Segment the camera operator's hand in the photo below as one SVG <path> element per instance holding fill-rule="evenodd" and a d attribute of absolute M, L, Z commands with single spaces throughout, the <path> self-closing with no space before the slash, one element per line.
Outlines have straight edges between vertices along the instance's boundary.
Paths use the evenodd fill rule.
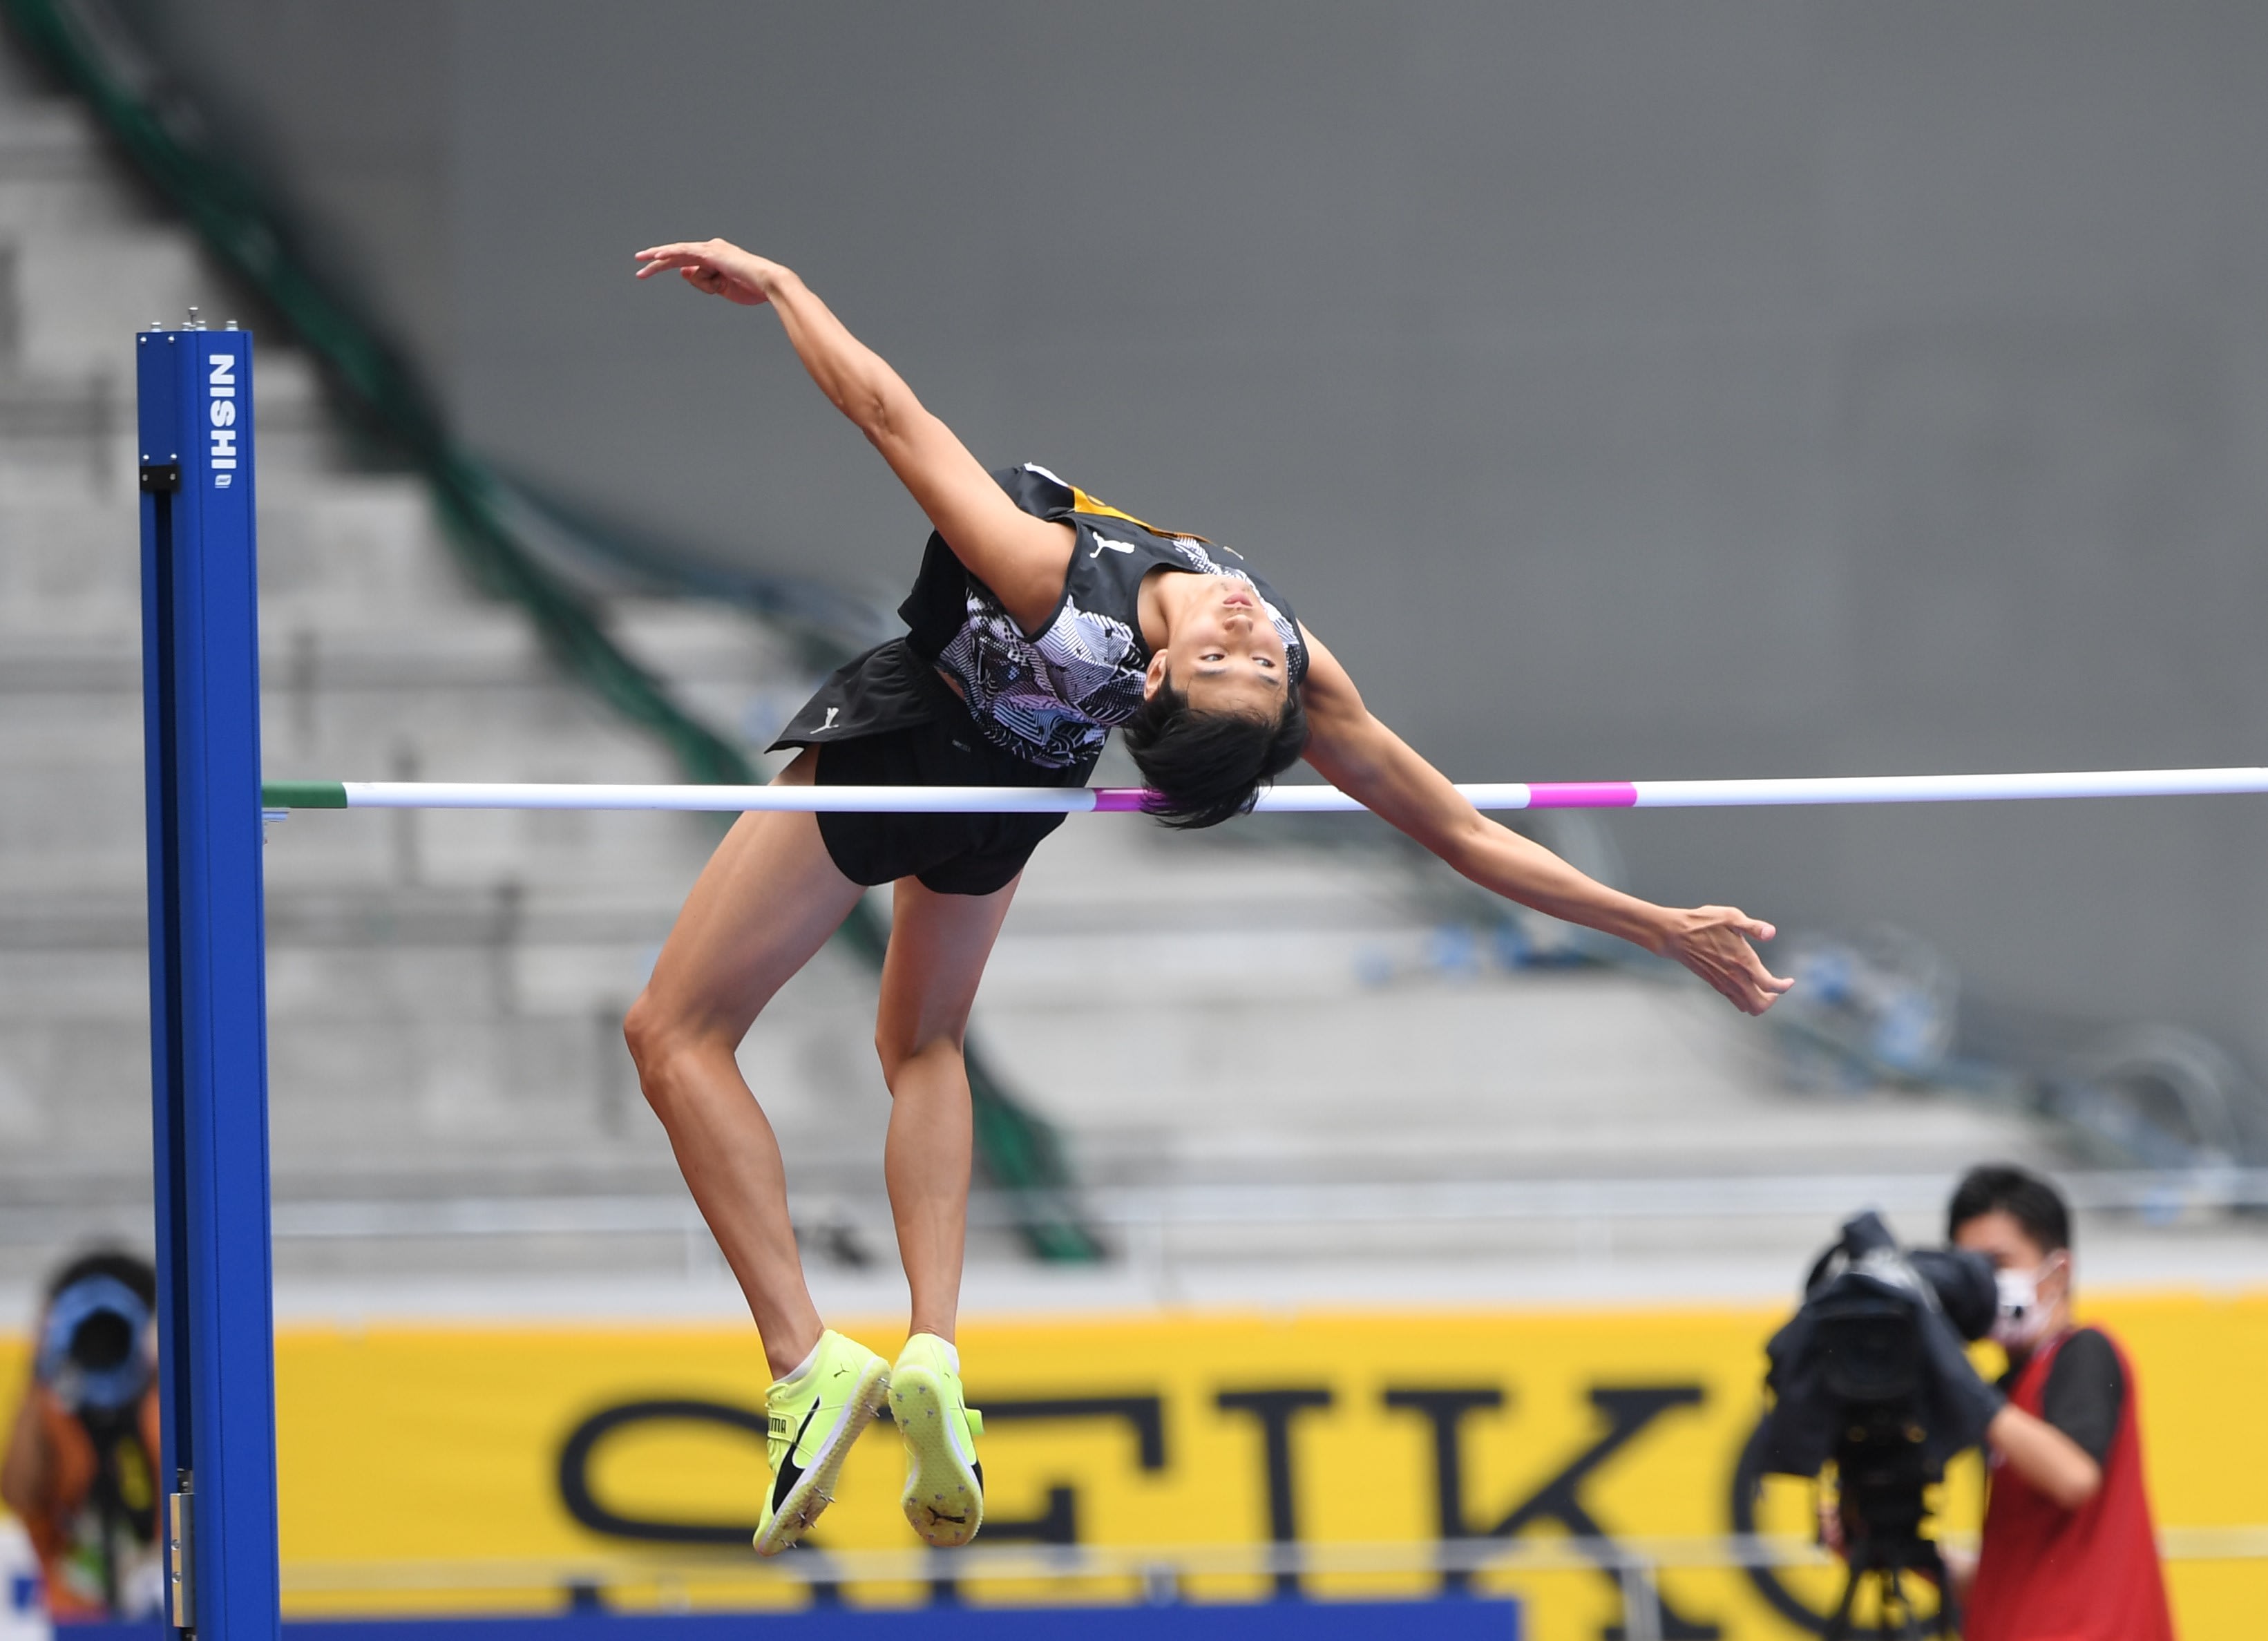
<path fill-rule="evenodd" d="M 1964 1608 L 1968 1601 L 1978 1564 L 1978 1556 L 1975 1551 L 1946 1546 L 1940 1543 L 1939 1549 L 1940 1557 L 1955 1595 Z"/>
<path fill-rule="evenodd" d="M 1848 1548 L 1837 1501 L 1831 1499 L 1822 1489 L 1819 1496 L 1817 1506 L 1820 1544 L 1838 1558 L 1847 1559 Z"/>

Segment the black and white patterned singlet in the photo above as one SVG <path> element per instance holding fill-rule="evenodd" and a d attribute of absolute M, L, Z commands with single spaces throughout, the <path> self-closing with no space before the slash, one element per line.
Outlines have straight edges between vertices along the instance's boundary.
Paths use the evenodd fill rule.
<path fill-rule="evenodd" d="M 1194 537 L 1163 532 L 1094 499 L 1039 466 L 1028 464 L 992 475 L 1025 512 L 1073 526 L 1077 536 L 1061 599 L 1045 625 L 1030 631 L 1020 627 L 989 586 L 964 567 L 939 534 L 931 535 L 915 585 L 899 612 L 909 627 L 907 637 L 867 653 L 838 672 L 783 732 L 776 745 L 799 747 L 873 733 L 930 717 L 943 690 L 933 673 L 949 674 L 969 716 L 987 740 L 1042 770 L 1085 772 L 1093 769 L 1111 728 L 1128 721 L 1140 707 L 1151 652 L 1141 637 L 1138 600 L 1144 578 L 1157 569 L 1238 578 L 1252 585 L 1286 649 L 1286 671 L 1294 688 L 1305 678 L 1308 657 L 1292 610 L 1263 579 L 1233 560 L 1242 556 Z"/>

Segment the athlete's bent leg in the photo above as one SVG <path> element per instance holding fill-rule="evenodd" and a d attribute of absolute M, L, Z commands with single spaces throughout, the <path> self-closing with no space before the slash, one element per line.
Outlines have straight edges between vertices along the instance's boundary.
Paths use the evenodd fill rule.
<path fill-rule="evenodd" d="M 834 865 L 810 813 L 763 813 L 741 815 L 699 877 L 659 954 L 649 983 L 625 1019 L 625 1034 L 646 1097 L 665 1126 L 684 1178 L 746 1297 L 775 1377 L 790 1374 L 817 1347 L 823 1328 L 804 1279 L 787 1206 L 783 1164 L 774 1132 L 736 1066 L 735 1050 L 758 1012 L 839 926 L 863 891 Z M 778 778 L 782 784 L 808 784 L 816 757 L 807 750 Z"/>
<path fill-rule="evenodd" d="M 877 1049 L 893 1100 L 885 1152 L 885 1174 L 911 1299 L 910 1331 L 954 1339 L 961 1275 L 972 1157 L 971 1107 L 962 1048 L 968 1016 L 984 967 L 1016 889 L 1016 880 L 983 897 L 941 894 L 907 878 L 895 887 L 895 909 L 877 1017 Z"/>

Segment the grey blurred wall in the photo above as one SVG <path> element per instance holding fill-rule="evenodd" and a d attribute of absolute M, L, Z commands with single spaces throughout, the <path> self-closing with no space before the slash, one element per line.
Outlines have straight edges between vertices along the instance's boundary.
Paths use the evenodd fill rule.
<path fill-rule="evenodd" d="M 1653 776 L 2261 762 L 2268 665 L 2256 635 L 2268 591 L 2268 7 L 2228 4 L 1481 4 L 762 5 L 668 0 L 419 0 L 316 8 L 279 0 L 143 0 L 129 8 L 222 114 L 224 132 L 303 205 L 334 262 L 408 342 L 468 436 L 508 463 L 701 548 L 884 589 L 910 571 L 923 526 L 859 438 L 806 386 L 769 318 L 630 282 L 630 252 L 656 239 L 724 233 L 790 261 L 991 462 L 1037 458 L 1123 505 L 1247 547 L 1347 661 L 1381 714 L 1460 778 Z M 2110 1019 L 2157 1016 L 2205 1027 L 2268 1065 L 2268 799 L 2196 799 L 1977 809 L 1624 817 L 1615 824 L 1641 891 L 1675 901 L 1735 900 L 1793 928 L 1901 924 L 1942 945 L 1985 996 Z"/>

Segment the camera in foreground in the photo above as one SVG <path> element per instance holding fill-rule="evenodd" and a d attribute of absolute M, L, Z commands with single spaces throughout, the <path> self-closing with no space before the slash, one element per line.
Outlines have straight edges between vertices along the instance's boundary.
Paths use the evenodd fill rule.
<path fill-rule="evenodd" d="M 1980 1442 L 2000 1402 L 1968 1362 L 1963 1343 L 1984 1337 L 1993 1324 L 1999 1301 L 1994 1271 L 1984 1255 L 1955 1249 L 1903 1250 L 1876 1213 L 1852 1218 L 1809 1271 L 1802 1308 L 1769 1343 L 1767 1385 L 1774 1402 L 1759 1437 L 1764 1471 L 1815 1478 L 1831 1463 L 1837 1475 L 1839 1525 L 1851 1571 L 1828 1636 L 1848 1635 L 1858 1593 L 1871 1578 L 1879 1587 L 1882 1633 L 1921 1634 L 1906 1583 L 1909 1575 L 1929 1579 L 1941 1591 L 1935 1624 L 1941 1635 L 1954 1634 L 1958 1616 L 1936 1543 L 1924 1533 L 1926 1493 L 1955 1454 Z"/>

